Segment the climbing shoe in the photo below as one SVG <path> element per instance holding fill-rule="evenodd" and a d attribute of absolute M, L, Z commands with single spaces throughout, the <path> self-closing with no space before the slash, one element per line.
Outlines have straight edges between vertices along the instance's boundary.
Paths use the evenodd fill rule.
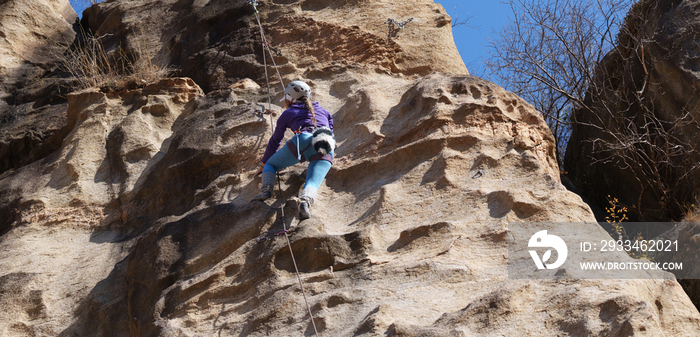
<path fill-rule="evenodd" d="M 298 209 L 299 213 L 299 218 L 300 220 L 304 220 L 310 218 L 311 213 L 310 212 L 310 206 L 308 201 L 303 199 L 299 201 Z"/>
<path fill-rule="evenodd" d="M 271 197 L 276 176 L 275 172 L 263 172 L 262 175 L 260 193 L 253 197 L 250 201 L 262 201 L 266 200 Z"/>
<path fill-rule="evenodd" d="M 271 194 L 271 190 L 265 190 L 267 191 L 262 191 L 251 199 L 251 201 L 264 201 L 270 198 L 272 193 Z"/>

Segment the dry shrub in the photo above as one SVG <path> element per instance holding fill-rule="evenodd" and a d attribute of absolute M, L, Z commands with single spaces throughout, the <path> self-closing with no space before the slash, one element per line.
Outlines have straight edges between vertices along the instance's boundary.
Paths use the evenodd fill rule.
<path fill-rule="evenodd" d="M 157 55 L 156 51 L 160 49 L 161 43 L 155 36 L 144 34 L 143 28 L 139 28 L 139 30 L 132 42 L 132 52 L 137 55 L 134 61 L 130 63 L 130 72 L 131 80 L 140 83 L 149 83 L 163 78 L 174 71 L 172 67 L 161 65 L 157 62 L 155 62 Z"/>
<path fill-rule="evenodd" d="M 159 65 L 154 62 L 158 41 L 154 38 L 145 34 L 140 30 L 130 41 L 130 48 L 126 49 L 120 46 L 111 52 L 107 51 L 102 41 L 110 35 L 95 36 L 82 31 L 83 39 L 76 42 L 62 57 L 62 63 L 64 70 L 71 74 L 74 79 L 72 87 L 76 90 L 93 87 L 98 87 L 106 91 L 116 91 L 130 88 L 141 87 L 156 80 L 167 77 L 172 71 L 170 67 Z"/>
<path fill-rule="evenodd" d="M 699 196 L 695 198 L 695 202 L 686 207 L 686 210 L 682 220 L 683 222 L 687 222 L 700 223 L 700 196 Z"/>
<path fill-rule="evenodd" d="M 83 41 L 78 42 L 75 46 L 67 51 L 62 59 L 63 68 L 71 74 L 75 79 L 74 89 L 79 89 L 91 87 L 98 87 L 106 83 L 112 82 L 116 79 L 118 70 L 114 59 L 107 54 L 101 41 L 105 36 L 97 37 L 93 36 L 89 36 Z"/>

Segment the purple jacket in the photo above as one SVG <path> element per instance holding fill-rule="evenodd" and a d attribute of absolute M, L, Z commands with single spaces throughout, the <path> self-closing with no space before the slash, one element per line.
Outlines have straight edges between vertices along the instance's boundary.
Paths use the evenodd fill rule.
<path fill-rule="evenodd" d="M 275 130 L 268 143 L 262 161 L 264 164 L 275 153 L 284 137 L 287 127 L 293 131 L 299 130 L 308 127 L 313 127 L 311 115 L 306 108 L 304 102 L 296 102 L 286 110 L 282 114 L 278 120 Z M 333 130 L 333 122 L 332 117 L 329 112 L 320 106 L 318 102 L 314 102 L 313 104 L 317 127 L 326 126 Z"/>

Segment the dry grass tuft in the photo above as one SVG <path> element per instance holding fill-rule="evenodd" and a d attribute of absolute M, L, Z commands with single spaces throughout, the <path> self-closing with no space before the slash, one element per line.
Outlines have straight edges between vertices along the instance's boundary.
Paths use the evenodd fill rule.
<path fill-rule="evenodd" d="M 694 203 L 686 207 L 686 210 L 682 220 L 682 222 L 693 222 L 695 223 L 700 222 L 700 196 L 697 196 Z"/>
<path fill-rule="evenodd" d="M 97 87 L 105 91 L 116 91 L 141 87 L 147 84 L 166 77 L 173 71 L 170 67 L 159 65 L 154 62 L 158 41 L 147 35 L 141 29 L 130 41 L 130 48 L 126 49 L 120 46 L 114 51 L 110 52 L 106 50 L 102 40 L 110 36 L 108 35 L 96 36 L 82 32 L 83 40 L 78 42 L 62 56 L 62 66 L 74 79 L 72 87 L 76 90 L 93 87 Z"/>

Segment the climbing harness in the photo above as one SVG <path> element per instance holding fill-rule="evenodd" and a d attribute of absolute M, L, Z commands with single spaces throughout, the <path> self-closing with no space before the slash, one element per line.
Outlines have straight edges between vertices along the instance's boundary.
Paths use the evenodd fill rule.
<path fill-rule="evenodd" d="M 262 44 L 262 52 L 263 56 L 268 98 L 268 110 L 271 110 L 271 97 L 269 79 L 265 49 L 267 47 L 268 51 L 270 54 L 272 62 L 277 73 L 283 91 L 285 90 L 285 86 L 278 68 L 274 59 L 272 56 L 272 50 L 274 50 L 267 41 L 259 16 L 259 12 L 257 8 L 257 0 L 248 0 L 247 3 L 252 5 L 257 22 L 259 26 Z M 287 246 L 288 246 L 298 281 L 316 337 L 318 337 L 318 332 L 310 306 L 308 302 L 300 275 L 293 252 L 285 222 L 284 207 L 284 203 L 280 206 L 283 228 L 283 234 L 285 235 Z M 277 178 L 279 194 L 279 200 L 284 200 L 283 198 L 279 172 L 276 172 Z M 272 122 L 272 115 L 270 116 L 272 132 L 274 133 L 274 126 Z M 278 55 L 282 54 L 279 51 L 275 50 Z"/>
<path fill-rule="evenodd" d="M 297 157 L 297 161 L 298 159 L 301 163 L 302 162 L 302 158 L 300 150 L 299 151 L 300 145 L 300 139 L 299 139 L 303 131 L 299 130 L 296 130 L 294 131 L 295 137 L 297 141 L 296 147 Z"/>
<path fill-rule="evenodd" d="M 291 142 L 287 142 L 286 145 L 290 152 L 297 154 L 297 159 L 300 162 L 320 160 L 324 160 L 333 163 L 333 156 L 329 153 L 324 154 L 320 153 L 316 153 L 309 158 L 307 158 L 302 154 L 305 152 L 311 147 L 313 146 L 314 140 L 316 136 L 316 131 L 323 128 L 306 127 L 302 129 L 293 131 L 295 135 Z M 304 148 L 300 150 L 300 142 L 299 137 L 302 132 L 308 132 L 313 134 L 311 143 Z M 296 138 L 296 144 L 294 144 L 294 138 Z"/>

